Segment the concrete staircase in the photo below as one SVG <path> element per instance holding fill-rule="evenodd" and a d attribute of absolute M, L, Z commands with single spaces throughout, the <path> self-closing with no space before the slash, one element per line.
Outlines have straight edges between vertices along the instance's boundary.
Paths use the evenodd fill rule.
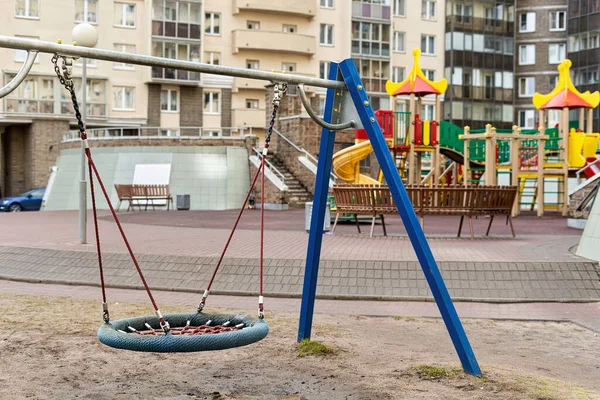
<path fill-rule="evenodd" d="M 290 208 L 304 208 L 306 202 L 312 201 L 312 196 L 305 187 L 284 164 L 277 154 L 273 153 L 269 153 L 267 156 L 267 160 L 284 175 L 285 183 L 289 190 L 285 194 L 285 200 Z"/>

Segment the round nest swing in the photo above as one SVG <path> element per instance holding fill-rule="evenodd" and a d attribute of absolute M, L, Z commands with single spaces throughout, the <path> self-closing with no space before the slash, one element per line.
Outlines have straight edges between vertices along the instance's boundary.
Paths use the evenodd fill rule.
<path fill-rule="evenodd" d="M 98 329 L 98 338 L 100 342 L 108 346 L 119 349 L 146 352 L 191 352 L 220 350 L 248 345 L 257 342 L 266 337 L 269 331 L 269 325 L 262 319 L 256 319 L 246 315 L 232 315 L 197 313 L 175 314 L 165 315 L 165 320 L 169 322 L 170 328 L 169 332 L 165 333 L 157 316 L 137 317 L 117 320 L 105 323 Z"/>

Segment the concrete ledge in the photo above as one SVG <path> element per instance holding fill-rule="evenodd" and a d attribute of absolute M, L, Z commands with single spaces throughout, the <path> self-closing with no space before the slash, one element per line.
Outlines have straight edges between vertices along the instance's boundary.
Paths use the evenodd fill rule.
<path fill-rule="evenodd" d="M 568 218 L 568 227 L 576 229 L 579 229 L 584 230 L 587 223 L 587 219 L 572 218 Z"/>

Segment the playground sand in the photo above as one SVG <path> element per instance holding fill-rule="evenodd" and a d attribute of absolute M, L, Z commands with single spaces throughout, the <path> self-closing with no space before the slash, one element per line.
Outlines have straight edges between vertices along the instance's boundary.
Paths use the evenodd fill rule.
<path fill-rule="evenodd" d="M 95 334 L 101 320 L 99 303 L 59 297 L 0 294 L 0 399 L 38 398 L 43 399 L 84 399 L 153 398 L 160 399 L 307 399 L 489 399 L 493 400 L 532 399 L 600 399 L 600 335 L 568 323 L 517 322 L 482 320 L 465 320 L 464 325 L 485 374 L 483 380 L 464 375 L 442 320 L 435 319 L 316 315 L 312 339 L 333 348 L 334 354 L 300 356 L 296 346 L 297 314 L 267 314 L 272 331 L 267 338 L 255 345 L 219 352 L 188 354 L 150 354 L 114 350 L 99 343 Z M 151 314 L 147 303 L 110 303 L 113 318 Z M 162 307 L 163 312 L 190 312 L 189 306 Z"/>

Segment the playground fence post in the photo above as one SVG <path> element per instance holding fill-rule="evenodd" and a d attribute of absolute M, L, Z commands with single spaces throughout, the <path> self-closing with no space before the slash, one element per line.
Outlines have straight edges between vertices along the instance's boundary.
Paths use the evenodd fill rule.
<path fill-rule="evenodd" d="M 539 129 L 538 146 L 538 164 L 537 201 L 538 208 L 537 211 L 537 216 L 542 217 L 544 213 L 544 175 L 545 153 L 545 128 L 541 125 Z"/>
<path fill-rule="evenodd" d="M 470 127 L 465 125 L 464 129 L 463 140 L 464 149 L 463 156 L 464 154 L 463 163 L 464 167 L 463 176 L 463 182 L 465 187 L 468 187 L 470 178 L 469 179 L 470 173 L 470 166 L 469 157 L 470 159 L 469 150 L 469 139 L 468 139 Z"/>
<path fill-rule="evenodd" d="M 511 139 L 510 146 L 511 172 L 511 186 L 519 186 L 520 158 L 520 149 L 521 145 L 520 130 L 515 124 L 513 127 L 513 132 L 514 138 Z M 515 199 L 512 212 L 512 216 L 515 217 L 519 215 L 520 209 L 520 193 Z"/>

